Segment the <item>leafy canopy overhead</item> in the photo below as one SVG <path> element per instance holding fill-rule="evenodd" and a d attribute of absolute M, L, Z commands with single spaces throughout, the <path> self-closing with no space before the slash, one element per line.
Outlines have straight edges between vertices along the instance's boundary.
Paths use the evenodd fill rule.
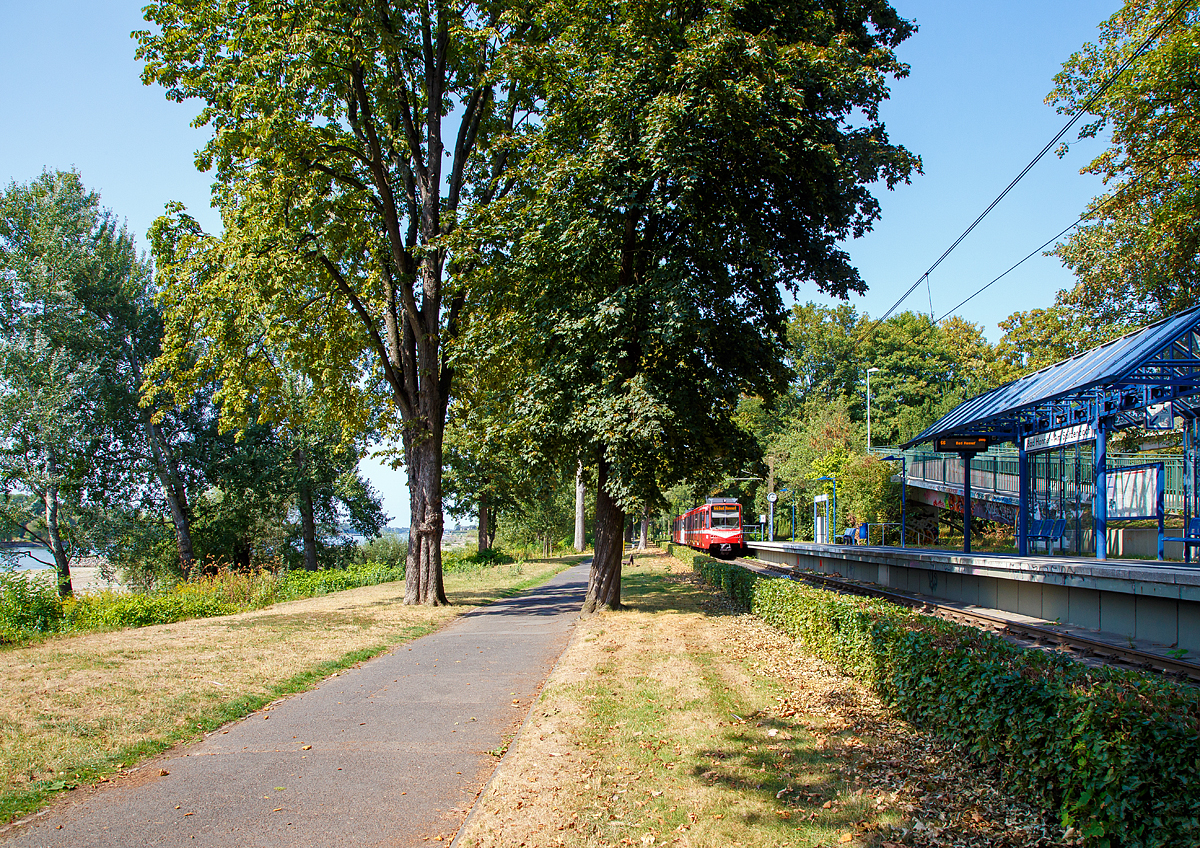
<path fill-rule="evenodd" d="M 630 3 L 580 3 L 567 0 L 540 7 L 541 28 L 554 35 L 538 58 L 546 89 L 543 129 L 520 173 L 524 190 L 485 211 L 496 238 L 486 265 L 488 284 L 511 292 L 493 303 L 493 319 L 481 333 L 499 346 L 524 337 L 535 353 L 525 419 L 557 433 L 560 444 L 599 451 L 614 471 L 609 487 L 631 506 L 716 458 L 745 454 L 730 417 L 741 392 L 774 393 L 784 385 L 781 338 L 786 312 L 779 290 L 809 283 L 840 296 L 864 286 L 838 241 L 867 231 L 880 212 L 869 186 L 904 182 L 920 162 L 903 148 L 890 144 L 877 112 L 889 79 L 907 73 L 892 49 L 913 31 L 886 3 L 685 4 L 664 0 Z"/>
<path fill-rule="evenodd" d="M 1194 305 L 1200 288 L 1200 5 L 1190 1 L 1183 12 L 1090 108 L 1096 118 L 1081 129 L 1081 138 L 1111 132 L 1110 146 L 1083 170 L 1103 177 L 1108 189 L 1088 205 L 1083 226 L 1055 251 L 1080 279 L 1077 287 L 1059 297 L 1062 304 L 1083 313 L 1091 332 L 1103 340 Z M 1047 98 L 1063 113 L 1076 111 L 1155 29 L 1180 8 L 1180 0 L 1130 0 L 1101 26 L 1099 39 L 1071 56 L 1055 79 L 1057 85 Z M 1096 331 L 1105 324 L 1115 327 L 1111 332 Z"/>

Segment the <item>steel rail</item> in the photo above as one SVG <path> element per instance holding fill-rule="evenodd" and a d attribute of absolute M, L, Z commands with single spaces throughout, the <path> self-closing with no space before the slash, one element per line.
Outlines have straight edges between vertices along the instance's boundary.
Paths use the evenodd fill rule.
<path fill-rule="evenodd" d="M 990 631 L 1017 641 L 1032 642 L 1035 647 L 1054 645 L 1071 658 L 1078 660 L 1094 659 L 1106 664 L 1151 672 L 1195 685 L 1200 685 L 1200 665 L 1139 650 L 1114 645 L 1071 632 L 1064 632 L 1012 620 L 982 612 L 936 603 L 926 598 L 870 586 L 811 572 L 800 572 L 790 567 L 739 558 L 738 563 L 760 573 L 772 573 L 794 580 L 812 583 L 843 593 L 882 599 L 957 623 Z"/>

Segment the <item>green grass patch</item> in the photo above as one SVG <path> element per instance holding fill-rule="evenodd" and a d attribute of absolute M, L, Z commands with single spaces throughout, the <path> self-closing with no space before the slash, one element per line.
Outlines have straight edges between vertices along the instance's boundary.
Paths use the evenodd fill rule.
<path fill-rule="evenodd" d="M 762 578 L 736 565 L 693 555 L 685 554 L 708 583 L 729 588 L 732 599 L 792 637 L 809 652 L 870 683 L 887 704 L 911 722 L 966 749 L 980 762 L 999 767 L 1013 791 L 1058 814 L 1064 827 L 1073 826 L 1089 845 L 1163 848 L 1194 843 L 1200 819 L 1200 690 L 1145 675 L 1108 668 L 1091 668 L 1052 653 L 1022 649 L 988 633 L 921 615 L 882 601 L 835 594 L 794 581 Z"/>

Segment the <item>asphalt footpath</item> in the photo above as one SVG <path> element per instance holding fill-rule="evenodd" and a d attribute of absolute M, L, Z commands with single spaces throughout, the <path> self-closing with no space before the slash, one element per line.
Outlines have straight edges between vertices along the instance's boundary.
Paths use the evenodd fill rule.
<path fill-rule="evenodd" d="M 0 836 L 2 846 L 190 846 L 255 846 L 406 846 L 448 844 L 497 764 L 494 752 L 516 731 L 568 641 L 586 591 L 588 563 L 565 570 L 543 586 L 465 614 L 443 630 L 411 642 L 215 732 L 195 744 L 178 749 L 97 790 L 73 790 L 47 812 Z"/>

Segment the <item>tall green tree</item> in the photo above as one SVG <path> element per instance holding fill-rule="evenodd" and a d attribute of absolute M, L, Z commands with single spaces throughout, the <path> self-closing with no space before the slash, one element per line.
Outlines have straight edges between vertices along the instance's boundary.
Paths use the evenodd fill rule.
<path fill-rule="evenodd" d="M 468 207 L 485 206 L 511 187 L 507 174 L 534 95 L 515 63 L 530 29 L 518 4 L 301 0 L 231 4 L 214 0 L 162 0 L 146 6 L 146 16 L 157 28 L 137 34 L 146 83 L 162 83 L 171 99 L 202 101 L 197 124 L 210 127 L 214 135 L 197 160 L 213 171 L 225 230 L 220 240 L 206 238 L 180 211 L 160 228 L 164 278 L 170 292 L 167 351 L 171 357 L 197 332 L 211 344 L 205 354 L 234 363 L 222 383 L 231 409 L 252 396 L 268 410 L 271 404 L 243 366 L 259 348 L 272 348 L 288 366 L 305 375 L 349 431 L 374 417 L 381 392 L 398 418 L 409 482 L 412 521 L 405 602 L 445 604 L 441 573 L 443 435 L 454 372 L 444 353 L 461 325 L 466 293 L 454 284 L 447 239 Z"/>
<path fill-rule="evenodd" d="M 147 498 L 164 507 L 172 523 L 180 569 L 186 575 L 194 562 L 189 498 L 200 476 L 196 453 L 205 425 L 207 402 L 201 397 L 185 398 L 178 408 L 142 404 L 142 391 L 149 364 L 158 356 L 163 332 L 150 263 L 137 251 L 134 239 L 109 210 L 100 207 L 100 197 L 85 188 L 78 173 L 48 171 L 26 185 L 11 185 L 0 200 L 0 236 L 10 297 L 6 311 L 12 321 L 36 327 L 50 347 L 67 351 L 94 369 L 98 396 L 91 410 L 90 430 L 107 432 L 114 445 L 102 468 L 108 490 L 123 492 L 113 508 Z"/>
<path fill-rule="evenodd" d="M 1194 305 L 1200 292 L 1200 5 L 1192 0 L 1155 41 L 1089 108 L 1095 118 L 1080 129 L 1081 138 L 1109 133 L 1109 147 L 1082 170 L 1102 176 L 1108 189 L 1088 205 L 1082 226 L 1054 251 L 1079 278 L 1078 286 L 1060 296 L 1060 304 L 1080 312 L 1091 327 L 1110 337 Z M 1069 57 L 1055 79 L 1056 87 L 1047 98 L 1060 112 L 1071 113 L 1081 107 L 1159 25 L 1180 9 L 1180 0 L 1126 0 L 1122 8 L 1100 26 L 1100 38 Z"/>
<path fill-rule="evenodd" d="M 889 141 L 877 112 L 889 79 L 907 72 L 892 50 L 913 31 L 886 2 L 680 4 L 671 0 L 582 4 L 559 0 L 538 12 L 552 36 L 539 60 L 547 84 L 544 128 L 523 178 L 529 190 L 493 213 L 496 227 L 508 233 L 488 265 L 508 280 L 529 315 L 522 329 L 540 350 L 527 415 L 558 435 L 546 441 L 584 452 L 597 477 L 595 549 L 585 610 L 620 605 L 621 537 L 627 508 L 662 504 L 661 489 L 726 461 L 740 463 L 749 446 L 730 420 L 741 393 L 773 394 L 785 386 L 782 339 L 786 315 L 779 288 L 811 283 L 835 295 L 864 290 L 863 284 L 838 242 L 866 231 L 880 212 L 869 186 L 905 181 L 919 161 Z"/>
<path fill-rule="evenodd" d="M 72 595 L 71 561 L 91 550 L 94 543 L 86 517 L 93 511 L 101 462 L 108 446 L 107 434 L 95 426 L 100 412 L 100 380 L 95 366 L 50 343 L 44 334 L 32 329 L 14 329 L 6 325 L 0 345 L 0 486 L 6 491 L 23 490 L 34 495 L 34 501 L 5 501 L 6 519 L 25 528 L 25 535 L 48 549 L 56 572 L 59 595 Z"/>
<path fill-rule="evenodd" d="M 76 173 L 47 172 L 27 185 L 10 184 L 0 195 L 0 484 L 6 492 L 20 488 L 34 495 L 38 517 L 32 524 L 16 518 L 51 553 L 61 595 L 71 594 L 70 560 L 90 549 L 88 516 L 103 499 L 114 446 L 113 430 L 104 403 L 104 354 L 89 344 L 89 323 L 78 299 L 83 290 L 121 272 L 113 242 L 119 238 L 110 217 L 101 213 L 95 196 L 84 191 Z"/>

